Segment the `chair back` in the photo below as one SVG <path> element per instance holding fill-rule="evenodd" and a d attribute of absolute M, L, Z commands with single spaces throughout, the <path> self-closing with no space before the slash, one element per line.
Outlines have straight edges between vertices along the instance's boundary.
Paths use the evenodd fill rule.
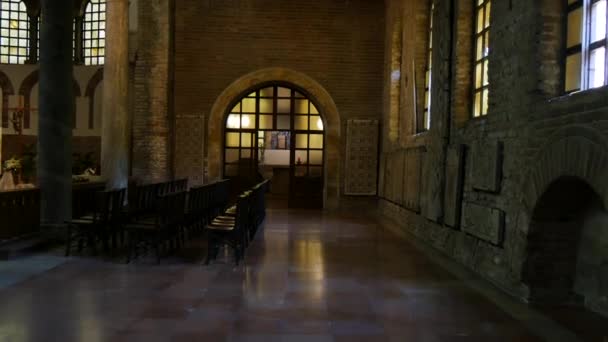
<path fill-rule="evenodd" d="M 170 227 L 181 223 L 184 217 L 187 192 L 176 192 L 161 196 L 157 200 L 157 224 L 162 227 Z"/>
<path fill-rule="evenodd" d="M 187 204 L 187 210 L 189 214 L 198 214 L 202 212 L 202 201 L 205 188 L 204 186 L 200 186 L 189 189 L 188 193 Z"/>
<path fill-rule="evenodd" d="M 237 230 L 237 233 L 242 233 L 247 230 L 250 215 L 251 193 L 246 193 L 241 195 L 237 198 L 235 220 L 235 230 Z"/>
<path fill-rule="evenodd" d="M 103 224 L 108 222 L 110 213 L 111 203 L 111 191 L 97 191 L 94 196 L 94 208 L 92 214 L 92 219 L 93 223 L 99 224 Z"/>
<path fill-rule="evenodd" d="M 126 188 L 119 189 L 115 189 L 110 191 L 110 206 L 109 221 L 113 223 L 118 223 L 122 220 L 123 216 L 123 212 L 126 194 Z"/>
<path fill-rule="evenodd" d="M 171 183 L 172 192 L 177 192 L 186 191 L 188 186 L 188 179 L 186 178 L 187 179 L 182 179 L 176 180 L 172 182 Z"/>

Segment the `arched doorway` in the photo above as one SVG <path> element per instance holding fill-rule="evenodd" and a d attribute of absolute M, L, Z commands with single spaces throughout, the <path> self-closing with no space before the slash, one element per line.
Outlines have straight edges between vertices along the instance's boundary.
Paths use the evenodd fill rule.
<path fill-rule="evenodd" d="M 604 283 L 608 273 L 605 265 L 608 260 L 608 217 L 600 197 L 586 182 L 576 177 L 561 177 L 549 185 L 538 201 L 532 214 L 528 239 L 527 256 L 523 271 L 522 278 L 530 290 L 530 300 L 537 303 L 555 305 L 585 305 L 596 311 L 602 311 L 607 308 L 593 307 L 593 303 L 599 303 L 599 298 L 606 296 L 608 289 Z"/>
<path fill-rule="evenodd" d="M 242 76 L 226 87 L 218 97 L 211 109 L 207 123 L 205 181 L 212 181 L 224 177 L 223 172 L 224 139 L 227 110 L 231 109 L 236 100 L 265 84 L 284 83 L 291 85 L 298 89 L 303 90 L 318 108 L 319 112 L 323 114 L 325 155 L 324 160 L 324 191 L 323 204 L 325 209 L 338 209 L 340 196 L 341 164 L 341 121 L 338 109 L 331 95 L 319 82 L 305 74 L 288 68 L 278 67 L 272 67 L 258 70 Z"/>
<path fill-rule="evenodd" d="M 318 106 L 307 96 L 305 91 L 285 82 L 276 82 L 261 85 L 249 90 L 229 106 L 225 115 L 224 128 L 225 132 L 224 139 L 223 172 L 225 178 L 232 179 L 238 188 L 243 188 L 258 181 L 262 178 L 272 179 L 271 192 L 276 196 L 285 196 L 291 208 L 323 208 L 325 152 L 325 125 Z"/>

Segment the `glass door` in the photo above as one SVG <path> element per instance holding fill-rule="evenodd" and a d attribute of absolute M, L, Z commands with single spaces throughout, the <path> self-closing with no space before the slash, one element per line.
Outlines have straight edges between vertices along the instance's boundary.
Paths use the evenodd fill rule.
<path fill-rule="evenodd" d="M 293 141 L 291 172 L 289 206 L 293 208 L 322 208 L 323 204 L 324 174 L 323 176 L 324 164 L 324 136 L 322 132 L 316 133 L 301 131 L 296 131 L 293 135 Z"/>
<path fill-rule="evenodd" d="M 317 107 L 301 92 L 284 85 L 270 85 L 253 90 L 241 98 L 228 113 L 225 125 L 224 166 L 224 177 L 232 179 L 236 191 L 241 191 L 264 178 L 271 179 L 271 195 L 277 197 L 284 196 L 290 207 L 323 208 L 324 146 L 324 125 Z"/>

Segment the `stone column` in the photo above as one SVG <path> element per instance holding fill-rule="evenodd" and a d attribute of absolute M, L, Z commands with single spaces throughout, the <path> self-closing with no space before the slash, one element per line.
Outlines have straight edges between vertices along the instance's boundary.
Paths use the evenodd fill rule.
<path fill-rule="evenodd" d="M 62 225 L 66 219 L 71 218 L 72 182 L 72 125 L 74 106 L 74 97 L 72 85 L 73 76 L 72 47 L 72 25 L 73 1 L 41 0 L 41 7 L 44 18 L 41 25 L 40 40 L 39 120 L 38 147 L 38 181 L 41 191 L 41 224 L 48 226 Z"/>
<path fill-rule="evenodd" d="M 148 181 L 161 181 L 171 178 L 172 174 L 171 150 L 171 143 L 173 131 L 171 114 L 173 109 L 171 88 L 173 75 L 172 66 L 172 6 L 173 0 L 144 0 L 138 2 L 138 45 L 134 79 L 134 88 L 136 103 L 133 116 L 133 176 Z"/>
<path fill-rule="evenodd" d="M 128 0 L 106 0 L 106 47 L 105 54 L 102 129 L 102 160 L 101 175 L 106 179 L 108 188 L 127 188 L 129 170 L 129 61 L 128 56 L 129 38 L 128 17 L 129 13 Z"/>

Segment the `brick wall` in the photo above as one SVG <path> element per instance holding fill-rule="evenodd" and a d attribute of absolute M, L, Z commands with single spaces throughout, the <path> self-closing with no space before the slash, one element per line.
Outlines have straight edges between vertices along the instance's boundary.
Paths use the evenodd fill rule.
<path fill-rule="evenodd" d="M 489 79 L 490 83 L 489 115 L 480 119 L 470 119 L 473 6 L 470 0 L 435 0 L 432 108 L 432 126 L 429 132 L 413 136 L 411 129 L 401 127 L 401 147 L 385 146 L 383 150 L 381 175 L 383 192 L 381 202 L 381 211 L 399 223 L 399 227 L 410 231 L 453 258 L 461 262 L 513 295 L 529 298 L 536 285 L 523 279 L 522 273 L 532 247 L 529 234 L 536 204 L 550 184 L 564 177 L 573 177 L 589 185 L 604 203 L 604 216 L 608 201 L 608 120 L 608 87 L 565 96 L 561 95 L 561 47 L 564 40 L 560 0 L 530 1 L 523 0 L 493 1 Z M 595 303 L 594 310 L 608 312 L 605 298 L 608 288 L 595 286 L 592 293 L 583 285 L 574 290 L 589 303 Z M 600 284 L 608 275 L 605 270 L 588 266 L 584 284 Z M 417 46 L 417 40 L 425 39 L 412 25 L 404 25 L 404 46 Z M 404 92 L 401 104 L 413 103 L 412 93 Z M 608 227 L 604 227 L 599 241 L 608 239 Z M 608 256 L 597 251 L 594 260 L 606 260 Z M 401 78 L 411 78 L 411 72 L 406 70 L 401 72 Z M 595 251 L 599 249 L 581 245 L 578 250 Z M 384 101 L 389 98 L 389 88 L 384 86 Z M 577 226 L 585 236 L 587 224 Z M 417 2 L 402 0 L 406 8 Z M 385 102 L 384 120 L 390 116 Z M 540 241 L 565 241 L 551 237 Z M 606 220 L 595 220 L 602 225 L 606 226 Z M 414 182 L 418 175 L 422 175 L 418 183 Z M 545 245 L 544 250 L 556 250 Z M 556 260 L 545 254 L 546 260 Z M 407 157 L 413 153 L 421 156 Z M 402 120 L 414 120 L 406 116 Z"/>
<path fill-rule="evenodd" d="M 204 130 L 196 125 L 189 125 L 191 121 L 198 122 L 197 118 L 207 117 L 220 93 L 238 78 L 257 70 L 272 67 L 285 67 L 305 74 L 320 83 L 329 93 L 337 105 L 343 125 L 346 119 L 356 117 L 380 117 L 382 110 L 382 85 L 384 46 L 384 6 L 382 1 L 352 0 L 316 0 L 303 2 L 275 0 L 182 0 L 176 1 L 175 46 L 175 112 L 177 145 L 176 143 L 176 176 L 200 177 L 202 167 Z"/>

